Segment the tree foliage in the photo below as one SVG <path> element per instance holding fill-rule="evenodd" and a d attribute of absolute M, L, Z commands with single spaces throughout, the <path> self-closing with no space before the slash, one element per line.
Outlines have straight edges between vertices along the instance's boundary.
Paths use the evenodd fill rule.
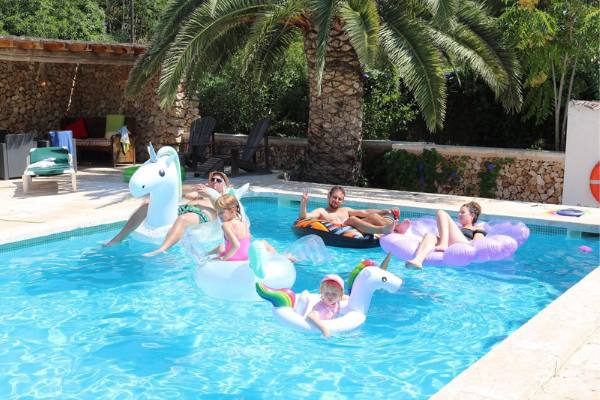
<path fill-rule="evenodd" d="M 547 119 L 550 115 L 554 115 L 555 135 L 554 146 L 556 150 L 564 150 L 566 137 L 567 105 L 572 98 L 585 99 L 580 96 L 598 96 L 598 83 L 589 77 L 590 72 L 598 69 L 599 30 L 600 14 L 597 0 L 520 0 L 516 2 L 508 2 L 506 10 L 499 20 L 505 29 L 505 36 L 518 51 L 525 73 L 524 85 L 527 95 L 524 105 L 527 111 L 524 118 L 535 117 L 538 123 Z M 564 113 L 561 121 L 561 112 Z M 590 84 L 596 89 L 590 88 Z"/>
<path fill-rule="evenodd" d="M 103 24 L 104 16 L 102 10 L 94 0 L 0 0 L 0 34 L 70 40 L 104 40 L 106 31 Z"/>

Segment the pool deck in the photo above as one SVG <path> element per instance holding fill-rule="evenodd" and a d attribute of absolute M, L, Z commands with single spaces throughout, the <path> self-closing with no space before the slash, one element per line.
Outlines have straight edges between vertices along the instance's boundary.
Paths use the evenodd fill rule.
<path fill-rule="evenodd" d="M 600 268 L 597 268 L 432 397 L 434 399 L 536 399 L 600 399 L 600 289 Z M 17 242 L 81 228 L 124 221 L 144 201 L 130 196 L 127 184 L 123 182 L 123 167 L 115 169 L 108 167 L 85 167 L 80 169 L 77 178 L 78 191 L 73 194 L 68 176 L 34 179 L 28 195 L 23 195 L 21 179 L 0 181 L 0 245 Z M 587 214 L 578 218 L 554 215 L 549 212 L 565 206 L 481 199 L 477 198 L 485 212 L 481 218 L 492 215 L 502 218 L 518 219 L 530 224 L 567 229 L 567 235 L 575 237 L 582 232 L 600 233 L 600 208 L 582 208 Z M 376 207 L 399 206 L 402 211 L 444 210 L 455 211 L 469 199 L 465 197 L 346 187 L 346 201 L 357 206 Z M 251 195 L 275 196 L 284 200 L 300 200 L 301 188 L 309 186 L 312 200 L 323 201 L 331 185 L 310 184 L 279 179 L 276 173 L 262 176 L 245 174 L 230 181 L 236 188 L 247 182 L 251 182 Z M 189 174 L 184 184 L 192 185 L 206 181 Z M 395 272 L 399 275 L 424 272 L 401 270 Z"/>

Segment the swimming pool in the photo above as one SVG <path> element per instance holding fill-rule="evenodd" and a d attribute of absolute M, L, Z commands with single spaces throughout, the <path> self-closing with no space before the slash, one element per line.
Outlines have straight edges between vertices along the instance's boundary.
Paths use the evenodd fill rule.
<path fill-rule="evenodd" d="M 110 250 L 100 248 L 116 231 L 93 234 L 0 253 L 0 356 L 0 398 L 16 398 L 20 396 L 91 398 L 103 397 L 120 398 L 151 397 L 164 398 L 213 397 L 249 398 L 288 397 L 385 398 L 428 398 L 598 265 L 598 240 L 594 239 L 565 240 L 564 235 L 534 233 L 511 260 L 461 268 L 431 267 L 421 272 L 405 270 L 400 260 L 393 259 L 389 269 L 405 281 L 398 294 L 376 291 L 366 323 L 359 331 L 337 335 L 329 340 L 286 330 L 274 321 L 269 303 L 234 303 L 208 298 L 194 286 L 192 265 L 180 245 L 165 255 L 149 260 L 139 256 L 152 246 L 130 241 Z M 264 238 L 281 251 L 294 240 L 289 227 L 297 214 L 297 207 L 254 201 L 246 203 L 255 239 Z M 330 249 L 335 259 L 325 266 L 297 265 L 298 277 L 294 290 L 316 290 L 324 273 L 339 273 L 344 278 L 363 257 L 381 261 L 385 255 L 378 249 Z M 579 245 L 592 246 L 594 253 L 578 252 Z M 272 226 L 275 213 L 279 222 Z"/>

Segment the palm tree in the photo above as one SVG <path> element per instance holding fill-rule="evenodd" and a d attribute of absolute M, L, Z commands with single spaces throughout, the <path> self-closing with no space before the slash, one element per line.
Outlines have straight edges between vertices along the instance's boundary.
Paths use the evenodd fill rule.
<path fill-rule="evenodd" d="M 315 182 L 356 184 L 360 176 L 361 135 L 363 103 L 363 71 L 371 65 L 378 51 L 385 52 L 390 61 L 397 66 L 403 80 L 412 93 L 430 130 L 441 129 L 444 120 L 446 91 L 443 68 L 470 69 L 480 76 L 493 90 L 507 110 L 518 109 L 522 101 L 518 65 L 511 51 L 504 46 L 501 33 L 481 3 L 467 0 L 173 0 L 163 13 L 146 53 L 140 57 L 131 74 L 126 89 L 129 96 L 135 96 L 160 69 L 158 94 L 162 108 L 173 104 L 180 83 L 197 83 L 203 74 L 215 71 L 235 53 L 243 49 L 245 56 L 245 65 L 257 80 L 268 75 L 271 66 L 301 34 L 308 63 L 310 82 L 310 101 L 308 143 L 304 168 L 304 178 Z"/>

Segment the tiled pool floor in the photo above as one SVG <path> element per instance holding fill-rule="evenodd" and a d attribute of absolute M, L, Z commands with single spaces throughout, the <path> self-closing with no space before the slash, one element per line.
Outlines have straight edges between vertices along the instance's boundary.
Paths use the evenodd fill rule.
<path fill-rule="evenodd" d="M 600 269 L 596 269 L 585 278 L 435 395 L 434 399 L 596 399 L 600 397 L 600 290 Z M 23 195 L 21 179 L 0 182 L 0 245 L 87 227 L 124 221 L 144 199 L 133 199 L 123 178 L 123 168 L 84 167 L 77 173 L 78 192 L 72 193 L 68 178 L 45 178 L 35 179 L 28 195 Z M 600 209 L 586 208 L 587 214 L 579 218 L 565 217 L 549 214 L 562 206 L 478 199 L 486 214 L 520 219 L 527 223 L 546 227 L 551 230 L 562 229 L 574 236 L 581 231 L 598 233 L 600 229 Z M 465 197 L 359 188 L 346 188 L 346 200 L 360 206 L 396 205 L 405 211 L 416 211 L 444 209 L 454 212 L 466 201 Z M 253 192 L 265 196 L 276 196 L 284 200 L 299 201 L 302 187 L 310 186 L 311 198 L 322 202 L 331 185 L 310 184 L 284 181 L 272 174 L 263 176 L 247 175 L 231 179 L 232 185 L 239 186 L 250 181 Z M 206 180 L 190 177 L 183 183 L 193 185 Z"/>

